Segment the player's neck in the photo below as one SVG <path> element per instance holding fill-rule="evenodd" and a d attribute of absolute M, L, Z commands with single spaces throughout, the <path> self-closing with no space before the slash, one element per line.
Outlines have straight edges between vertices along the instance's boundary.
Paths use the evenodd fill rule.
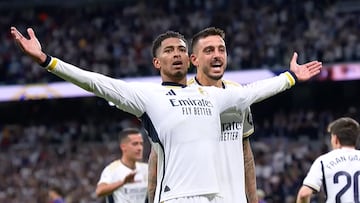
<path fill-rule="evenodd" d="M 343 145 L 338 148 L 342 149 L 355 149 L 355 146 L 345 146 Z"/>
<path fill-rule="evenodd" d="M 136 167 L 136 161 L 130 159 L 124 158 L 126 157 L 122 157 L 120 160 L 124 165 L 131 169 L 135 169 Z"/>
<path fill-rule="evenodd" d="M 186 85 L 187 83 L 187 78 L 185 77 L 178 77 L 180 78 L 172 77 L 167 77 L 163 75 L 161 76 L 162 78 L 162 82 L 165 83 L 174 83 L 182 85 Z"/>
<path fill-rule="evenodd" d="M 212 86 L 219 87 L 219 88 L 223 87 L 223 83 L 222 80 L 214 80 L 205 76 L 203 77 L 197 75 L 195 78 L 198 84 L 202 86 Z"/>

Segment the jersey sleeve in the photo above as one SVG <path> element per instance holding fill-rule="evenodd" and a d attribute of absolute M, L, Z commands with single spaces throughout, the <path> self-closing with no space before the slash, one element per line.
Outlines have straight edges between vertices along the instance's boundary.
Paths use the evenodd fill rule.
<path fill-rule="evenodd" d="M 292 73 L 288 71 L 285 72 L 275 77 L 270 78 L 254 82 L 243 86 L 243 87 L 251 90 L 254 91 L 255 95 L 255 100 L 253 100 L 253 103 L 259 102 L 270 97 L 275 95 L 288 89 L 295 85 L 296 81 L 296 76 Z"/>
<path fill-rule="evenodd" d="M 223 90 L 221 89 L 215 90 L 215 96 L 217 100 L 220 104 L 220 111 L 222 112 L 230 108 L 234 107 L 239 110 L 244 110 L 249 107 L 252 103 L 258 102 L 275 95 L 295 85 L 296 77 L 292 75 L 292 73 L 287 71 L 275 77 L 258 81 L 238 88 L 231 88 Z M 218 91 L 221 90 L 222 92 Z"/>
<path fill-rule="evenodd" d="M 250 107 L 248 107 L 245 111 L 244 117 L 243 134 L 243 138 L 247 138 L 248 137 L 252 134 L 254 133 L 254 125 L 252 116 Z"/>
<path fill-rule="evenodd" d="M 59 59 L 52 57 L 48 66 L 46 67 L 49 71 L 63 79 L 72 83 L 87 91 L 94 93 L 95 95 L 103 98 L 113 103 L 120 109 L 130 113 L 138 117 L 142 115 L 145 111 L 145 104 L 144 97 L 136 86 L 132 83 L 128 83 L 121 80 L 108 77 L 104 75 L 89 71 L 83 70 L 75 66 L 62 61 Z"/>
<path fill-rule="evenodd" d="M 101 174 L 100 178 L 98 182 L 98 184 L 105 183 L 109 184 L 110 182 L 111 184 L 113 177 L 112 179 L 111 171 L 109 166 L 105 167 Z"/>
<path fill-rule="evenodd" d="M 243 111 L 243 127 L 242 129 L 243 133 L 243 138 L 247 138 L 252 134 L 254 133 L 254 125 L 252 116 L 250 107 L 249 107 Z M 226 88 L 235 88 L 242 87 L 242 85 L 233 81 L 225 80 L 223 80 L 223 84 L 224 83 Z M 194 79 L 191 80 L 194 81 Z M 240 112 L 239 112 L 240 114 L 242 113 Z"/>
<path fill-rule="evenodd" d="M 303 182 L 303 185 L 305 185 L 309 187 L 318 192 L 319 192 L 322 184 L 323 179 L 323 175 L 321 159 L 320 158 L 322 157 L 320 157 L 316 159 L 310 168 L 309 172 L 308 173 Z"/>

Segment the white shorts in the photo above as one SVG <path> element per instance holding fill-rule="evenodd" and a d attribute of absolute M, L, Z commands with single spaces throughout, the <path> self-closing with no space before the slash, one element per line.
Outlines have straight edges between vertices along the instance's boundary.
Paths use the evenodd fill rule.
<path fill-rule="evenodd" d="M 208 195 L 204 195 L 196 196 L 183 197 L 167 200 L 160 203 L 225 203 L 223 198 L 219 196 L 212 194 Z"/>

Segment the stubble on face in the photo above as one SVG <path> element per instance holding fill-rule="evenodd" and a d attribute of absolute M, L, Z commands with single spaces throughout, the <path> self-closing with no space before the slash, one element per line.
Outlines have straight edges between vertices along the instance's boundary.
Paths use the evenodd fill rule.
<path fill-rule="evenodd" d="M 209 36 L 199 40 L 197 45 L 194 51 L 194 55 L 196 56 L 198 65 L 197 64 L 198 77 L 202 77 L 205 76 L 210 79 L 216 81 L 222 79 L 224 72 L 226 68 L 227 60 L 227 56 L 225 44 L 224 40 L 219 36 L 215 35 L 213 36 Z"/>

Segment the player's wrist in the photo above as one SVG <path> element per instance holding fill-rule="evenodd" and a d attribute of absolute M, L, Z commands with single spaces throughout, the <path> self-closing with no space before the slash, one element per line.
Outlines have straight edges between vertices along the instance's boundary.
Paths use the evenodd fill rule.
<path fill-rule="evenodd" d="M 281 74 L 281 75 L 285 75 L 287 79 L 290 86 L 291 87 L 295 85 L 297 83 L 298 79 L 294 72 L 293 72 L 289 70 L 290 71 L 287 71 Z"/>
<path fill-rule="evenodd" d="M 296 84 L 298 82 L 298 78 L 295 73 L 291 70 L 287 71 L 290 73 L 293 78 L 294 78 Z"/>
<path fill-rule="evenodd" d="M 49 66 L 51 60 L 51 56 L 48 55 L 44 53 L 42 53 L 39 59 L 39 62 L 38 62 L 40 66 L 44 67 L 48 67 L 48 64 Z"/>

